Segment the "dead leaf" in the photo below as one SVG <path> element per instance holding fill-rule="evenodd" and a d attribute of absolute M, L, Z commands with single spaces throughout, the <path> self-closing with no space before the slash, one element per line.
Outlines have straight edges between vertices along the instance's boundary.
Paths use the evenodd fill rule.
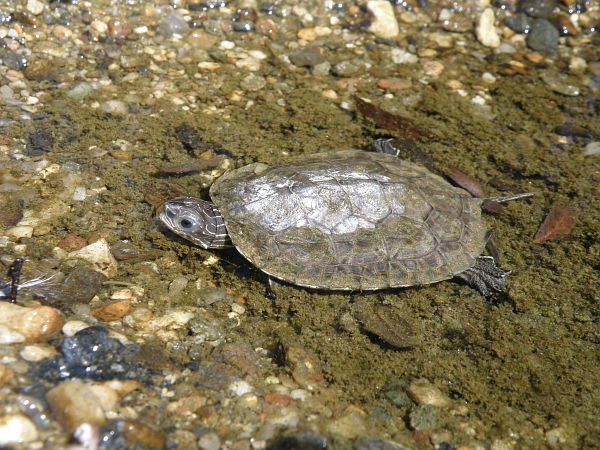
<path fill-rule="evenodd" d="M 569 206 L 554 204 L 536 234 L 533 240 L 534 243 L 541 244 L 549 240 L 554 239 L 562 235 L 569 234 L 575 223 L 575 219 L 578 213 L 578 211 L 574 208 Z"/>
<path fill-rule="evenodd" d="M 468 175 L 456 167 L 448 166 L 445 172 L 448 177 L 456 184 L 470 193 L 475 197 L 480 198 L 486 197 L 485 193 L 478 182 Z"/>
<path fill-rule="evenodd" d="M 390 113 L 372 104 L 367 102 L 356 96 L 354 96 L 355 103 L 359 112 L 366 117 L 374 121 L 378 126 L 387 130 L 397 131 L 400 136 L 412 138 L 427 138 L 437 136 L 433 132 L 425 128 L 415 124 L 413 120 L 401 115 Z"/>

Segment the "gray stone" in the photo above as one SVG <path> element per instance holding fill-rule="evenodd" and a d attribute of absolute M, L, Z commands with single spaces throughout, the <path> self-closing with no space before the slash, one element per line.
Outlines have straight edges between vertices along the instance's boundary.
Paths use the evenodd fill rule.
<path fill-rule="evenodd" d="M 526 40 L 528 47 L 536 51 L 553 55 L 557 52 L 559 40 L 559 32 L 547 19 L 536 19 L 532 25 Z"/>

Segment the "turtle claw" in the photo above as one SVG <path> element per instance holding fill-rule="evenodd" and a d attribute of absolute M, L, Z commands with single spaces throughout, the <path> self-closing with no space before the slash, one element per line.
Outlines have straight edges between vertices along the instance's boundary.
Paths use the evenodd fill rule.
<path fill-rule="evenodd" d="M 490 294 L 490 289 L 501 291 L 505 284 L 505 277 L 511 273 L 510 271 L 504 271 L 496 266 L 494 258 L 487 256 L 478 256 L 473 266 L 458 274 L 455 276 L 464 280 L 470 285 L 478 290 L 482 295 L 487 296 Z"/>

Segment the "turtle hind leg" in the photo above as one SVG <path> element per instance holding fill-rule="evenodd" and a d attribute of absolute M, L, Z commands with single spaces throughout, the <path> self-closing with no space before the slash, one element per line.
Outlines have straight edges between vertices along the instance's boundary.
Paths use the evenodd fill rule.
<path fill-rule="evenodd" d="M 455 275 L 456 276 L 464 280 L 470 285 L 480 291 L 481 294 L 485 296 L 489 295 L 491 289 L 498 291 L 502 289 L 505 283 L 505 277 L 510 274 L 510 271 L 505 271 L 497 267 L 493 258 L 489 256 L 478 256 L 473 266 L 460 273 Z"/>

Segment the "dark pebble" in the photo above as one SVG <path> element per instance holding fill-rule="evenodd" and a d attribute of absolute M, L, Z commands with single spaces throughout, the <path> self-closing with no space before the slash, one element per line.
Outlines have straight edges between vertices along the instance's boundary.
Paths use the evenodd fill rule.
<path fill-rule="evenodd" d="M 39 156 L 43 155 L 50 150 L 55 141 L 54 137 L 50 131 L 43 129 L 38 129 L 28 135 L 28 145 L 26 146 L 25 153 L 28 156 Z"/>
<path fill-rule="evenodd" d="M 518 33 L 525 34 L 529 32 L 533 20 L 528 16 L 524 13 L 521 12 L 504 18 L 503 23 L 507 26 L 512 30 Z"/>
<path fill-rule="evenodd" d="M 126 346 L 118 340 L 108 336 L 108 330 L 101 326 L 92 326 L 79 331 L 74 336 L 49 341 L 59 348 L 60 354 L 36 363 L 32 363 L 29 370 L 29 376 L 35 379 L 43 379 L 54 382 L 71 378 L 90 379 L 100 381 L 115 379 L 132 379 L 147 384 L 151 381 L 147 370 L 134 360 L 140 346 L 134 344 Z"/>
<path fill-rule="evenodd" d="M 559 40 L 559 32 L 547 19 L 536 19 L 532 24 L 531 28 L 526 40 L 528 47 L 536 51 L 553 55 L 557 53 Z"/>
<path fill-rule="evenodd" d="M 2 63 L 10 69 L 20 71 L 25 68 L 27 64 L 27 60 L 25 57 L 14 52 L 6 52 L 2 57 Z"/>
<path fill-rule="evenodd" d="M 239 32 L 249 32 L 254 31 L 255 27 L 255 26 L 254 22 L 245 20 L 246 21 L 237 21 L 233 23 L 233 30 Z"/>
<path fill-rule="evenodd" d="M 327 448 L 327 439 L 310 431 L 302 432 L 289 434 L 278 438 L 271 444 L 267 446 L 267 450 L 321 450 Z"/>
<path fill-rule="evenodd" d="M 312 67 L 318 64 L 325 62 L 326 60 L 325 56 L 315 47 L 308 47 L 296 52 L 289 55 L 290 61 L 295 65 L 301 67 Z"/>

